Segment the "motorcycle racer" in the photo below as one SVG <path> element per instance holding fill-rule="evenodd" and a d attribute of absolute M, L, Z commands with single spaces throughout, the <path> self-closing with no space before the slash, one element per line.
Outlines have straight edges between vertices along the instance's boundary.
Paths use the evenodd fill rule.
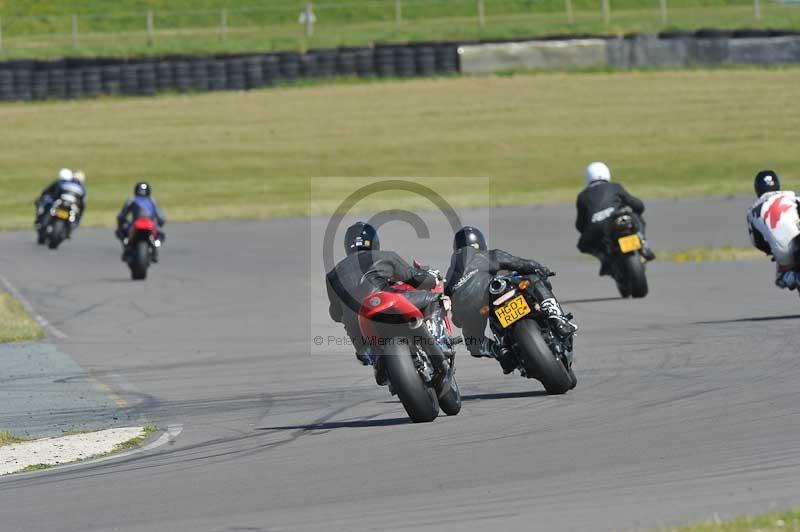
<path fill-rule="evenodd" d="M 158 229 L 158 235 L 151 258 L 153 262 L 158 262 L 158 250 L 165 239 L 165 234 L 161 228 L 166 222 L 164 215 L 154 198 L 151 197 L 152 187 L 146 182 L 138 182 L 134 188 L 134 196 L 126 201 L 117 217 L 117 227 L 115 234 L 123 245 L 122 261 L 126 261 L 127 237 L 131 224 L 138 218 L 143 217 L 151 218 L 156 224 Z"/>
<path fill-rule="evenodd" d="M 37 230 L 41 225 L 43 219 L 55 200 L 62 196 L 62 194 L 68 194 L 74 197 L 76 205 L 78 208 L 75 220 L 72 229 L 78 228 L 85 206 L 86 191 L 85 186 L 85 173 L 79 170 L 74 172 L 67 168 L 63 168 L 57 173 L 57 178 L 44 189 L 37 200 L 34 203 L 37 208 L 35 223 Z"/>
<path fill-rule="evenodd" d="M 610 272 L 605 250 L 603 246 L 604 224 L 614 213 L 618 209 L 626 206 L 632 209 L 640 222 L 642 229 L 642 256 L 649 261 L 656 259 L 655 255 L 648 245 L 644 235 L 645 223 L 641 216 L 645 208 L 643 202 L 629 193 L 621 184 L 611 182 L 611 172 L 607 165 L 601 162 L 593 162 L 587 166 L 586 171 L 587 186 L 579 195 L 576 202 L 577 216 L 575 227 L 581 234 L 577 247 L 583 253 L 593 255 L 601 261 L 601 268 L 600 275 L 608 275 Z"/>
<path fill-rule="evenodd" d="M 755 177 L 754 186 L 757 199 L 747 213 L 748 232 L 751 242 L 756 248 L 771 256 L 776 264 L 775 285 L 781 288 L 794 289 L 800 284 L 800 276 L 797 271 L 800 267 L 800 204 L 800 198 L 792 191 L 781 191 L 779 176 L 773 170 L 761 170 Z"/>
<path fill-rule="evenodd" d="M 560 336 L 565 337 L 575 332 L 578 328 L 567 319 L 553 293 L 547 278 L 551 273 L 549 269 L 536 261 L 520 258 L 498 249 L 488 250 L 485 238 L 480 230 L 471 226 L 465 226 L 455 233 L 450 266 L 446 275 L 445 294 L 452 299 L 454 323 L 462 328 L 466 345 L 471 355 L 477 358 L 484 357 L 497 358 L 506 374 L 514 370 L 513 363 L 505 357 L 500 346 L 484 335 L 488 317 L 480 313 L 480 308 L 488 302 L 488 286 L 493 276 L 501 270 L 514 271 L 524 275 L 531 274 L 539 278 L 534 280 L 533 290 L 541 308 L 553 325 Z"/>
<path fill-rule="evenodd" d="M 364 365 L 369 365 L 373 362 L 368 347 L 362 337 L 358 321 L 358 315 L 362 300 L 369 294 L 383 289 L 396 282 L 403 282 L 422 290 L 429 290 L 435 287 L 437 279 L 434 273 L 410 265 L 395 252 L 380 250 L 380 238 L 375 228 L 369 223 L 357 222 L 346 230 L 344 245 L 346 256 L 326 276 L 326 285 L 329 302 L 329 314 L 334 321 L 343 324 L 346 332 L 355 347 L 357 359 Z"/>

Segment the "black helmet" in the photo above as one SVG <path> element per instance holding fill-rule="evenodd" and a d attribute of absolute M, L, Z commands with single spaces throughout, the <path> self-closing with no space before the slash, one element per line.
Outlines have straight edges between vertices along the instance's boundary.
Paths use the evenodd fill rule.
<path fill-rule="evenodd" d="M 485 237 L 479 229 L 471 226 L 465 226 L 455 233 L 453 244 L 453 250 L 456 251 L 459 249 L 467 247 L 472 247 L 478 250 L 486 250 L 487 248 Z"/>
<path fill-rule="evenodd" d="M 380 242 L 378 234 L 375 228 L 368 223 L 362 222 L 358 222 L 347 228 L 344 240 L 344 246 L 347 255 L 364 250 L 380 250 Z"/>
<path fill-rule="evenodd" d="M 134 192 L 136 196 L 151 196 L 151 189 L 150 185 L 146 182 L 138 182 L 134 188 Z"/>
<path fill-rule="evenodd" d="M 754 184 L 756 196 L 760 197 L 762 195 L 767 192 L 780 190 L 780 181 L 778 175 L 772 170 L 762 170 L 756 174 Z"/>

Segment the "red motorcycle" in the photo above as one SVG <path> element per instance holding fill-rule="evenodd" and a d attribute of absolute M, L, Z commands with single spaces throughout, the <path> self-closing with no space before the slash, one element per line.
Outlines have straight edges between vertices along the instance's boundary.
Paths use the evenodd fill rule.
<path fill-rule="evenodd" d="M 411 420 L 415 422 L 430 422 L 437 418 L 440 408 L 446 415 L 457 415 L 461 408 L 461 398 L 454 372 L 455 346 L 463 339 L 454 334 L 450 313 L 450 301 L 443 293 L 443 284 L 440 280 L 433 291 L 416 290 L 409 285 L 402 283 L 396 284 L 389 289 L 371 294 L 364 299 L 359 314 L 359 323 L 362 334 L 376 360 L 375 365 L 385 370 L 391 394 L 398 396 Z"/>
<path fill-rule="evenodd" d="M 133 280 L 144 280 L 147 275 L 147 271 L 150 264 L 156 256 L 157 250 L 161 243 L 158 237 L 158 231 L 157 227 L 151 218 L 141 217 L 135 220 L 131 225 L 127 237 L 124 242 L 126 260 L 131 272 L 131 276 Z"/>

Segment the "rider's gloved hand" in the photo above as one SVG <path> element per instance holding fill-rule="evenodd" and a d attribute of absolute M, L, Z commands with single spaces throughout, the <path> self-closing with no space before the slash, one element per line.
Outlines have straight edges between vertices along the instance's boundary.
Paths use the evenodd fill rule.
<path fill-rule="evenodd" d="M 548 277 L 555 276 L 555 273 L 553 272 L 548 268 L 544 266 L 540 267 L 534 272 L 541 277 L 546 278 Z"/>

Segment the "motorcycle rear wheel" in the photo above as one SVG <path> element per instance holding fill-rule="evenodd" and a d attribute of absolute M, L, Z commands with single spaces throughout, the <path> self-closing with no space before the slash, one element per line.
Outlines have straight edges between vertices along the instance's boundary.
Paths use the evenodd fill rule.
<path fill-rule="evenodd" d="M 385 348 L 383 358 L 387 374 L 392 387 L 397 394 L 411 420 L 417 423 L 434 421 L 438 415 L 440 406 L 435 391 L 430 387 L 425 385 L 416 368 L 410 352 L 409 345 L 403 339 L 393 338 Z"/>
<path fill-rule="evenodd" d="M 134 280 L 142 280 L 146 279 L 148 266 L 149 266 L 149 243 L 145 241 L 140 241 L 135 244 L 134 250 L 132 250 L 129 264 L 131 272 L 131 278 Z"/>
<path fill-rule="evenodd" d="M 64 240 L 66 232 L 66 227 L 64 221 L 57 218 L 56 220 L 52 222 L 51 230 L 48 237 L 48 245 L 49 249 L 57 249 L 61 242 Z"/>
<path fill-rule="evenodd" d="M 554 355 L 545 341 L 536 322 L 530 319 L 524 319 L 517 324 L 513 332 L 518 346 L 518 355 L 528 375 L 537 379 L 541 382 L 548 394 L 564 394 L 575 386 L 577 381 L 563 362 Z"/>
<path fill-rule="evenodd" d="M 645 268 L 639 253 L 632 253 L 625 256 L 621 265 L 623 270 L 629 294 L 634 298 L 644 298 L 648 293 L 648 284 L 645 272 Z"/>

